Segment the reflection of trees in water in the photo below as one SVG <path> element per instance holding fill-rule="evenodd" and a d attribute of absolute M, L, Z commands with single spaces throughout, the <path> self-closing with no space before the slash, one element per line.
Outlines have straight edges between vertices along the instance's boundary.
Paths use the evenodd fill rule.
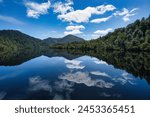
<path fill-rule="evenodd" d="M 43 55 L 50 57 L 58 56 L 62 56 L 68 59 L 74 59 L 81 56 L 86 55 L 92 56 L 104 61 L 105 61 L 109 64 L 115 65 L 114 66 L 114 67 L 126 70 L 128 72 L 133 74 L 134 76 L 143 78 L 147 80 L 150 84 L 150 53 L 142 52 L 138 53 L 132 52 L 125 52 L 113 51 L 109 52 L 103 51 L 95 52 L 97 51 L 80 51 L 74 50 L 76 51 L 70 50 L 56 50 L 50 49 L 48 50 L 41 51 L 39 50 L 24 50 L 20 52 L 0 52 L 0 65 L 9 66 L 22 64 L 22 63 L 27 61 L 33 58 Z"/>
<path fill-rule="evenodd" d="M 27 61 L 33 58 L 40 56 L 40 51 L 28 50 L 26 51 L 22 50 L 24 51 L 12 52 L 14 51 L 6 52 L 0 52 L 0 65 L 9 66 L 17 65 L 22 64 L 22 63 Z"/>
<path fill-rule="evenodd" d="M 62 56 L 70 60 L 76 58 L 80 56 L 80 55 L 69 54 L 67 51 L 63 51 L 50 49 L 51 50 L 41 50 L 43 51 L 39 50 L 24 50 L 16 52 L 17 51 L 13 52 L 15 51 L 0 52 L 0 65 L 8 66 L 12 66 L 21 64 L 27 61 L 40 56 L 43 55 L 50 57 L 61 56 Z"/>
<path fill-rule="evenodd" d="M 77 54 L 81 53 L 82 55 L 86 55 L 84 54 L 95 57 L 101 60 L 105 61 L 109 64 L 112 64 L 114 67 L 125 70 L 130 73 L 131 73 L 136 77 L 140 77 L 146 79 L 149 84 L 150 82 L 150 53 L 144 52 L 134 53 L 136 52 L 127 52 L 111 51 L 101 51 L 97 52 L 91 51 L 87 51 L 82 53 L 81 51 L 77 52 L 78 51 L 73 52 L 69 51 L 72 53 Z"/>

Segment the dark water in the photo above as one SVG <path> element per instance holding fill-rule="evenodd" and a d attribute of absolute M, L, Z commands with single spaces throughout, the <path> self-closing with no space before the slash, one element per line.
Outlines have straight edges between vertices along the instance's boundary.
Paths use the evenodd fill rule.
<path fill-rule="evenodd" d="M 150 58 L 149 53 L 135 53 L 103 52 L 97 52 L 99 53 L 91 52 L 87 52 L 83 53 L 79 52 L 56 52 L 51 51 L 47 52 L 32 52 L 28 53 L 28 52 L 13 54 L 0 54 L 0 99 L 36 99 L 45 99 L 49 100 L 56 99 L 150 99 Z"/>

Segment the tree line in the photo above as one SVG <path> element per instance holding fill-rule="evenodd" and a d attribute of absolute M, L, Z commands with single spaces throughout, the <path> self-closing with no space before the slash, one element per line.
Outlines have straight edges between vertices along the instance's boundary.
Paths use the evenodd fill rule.
<path fill-rule="evenodd" d="M 78 43 L 77 42 L 66 44 L 57 44 L 54 46 L 50 46 L 51 48 L 68 49 L 72 49 L 89 50 L 114 50 L 131 51 L 150 51 L 150 15 L 147 19 L 143 18 L 140 20 L 136 20 L 134 23 L 130 24 L 126 27 L 117 29 L 112 32 L 108 33 L 107 35 L 103 37 L 99 37 L 98 39 L 87 41 L 82 42 Z"/>

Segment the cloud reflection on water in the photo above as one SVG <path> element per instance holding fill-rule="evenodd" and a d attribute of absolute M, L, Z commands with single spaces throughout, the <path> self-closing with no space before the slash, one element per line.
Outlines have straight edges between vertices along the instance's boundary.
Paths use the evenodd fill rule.
<path fill-rule="evenodd" d="M 42 90 L 52 92 L 52 89 L 50 85 L 49 86 L 49 81 L 45 80 L 44 80 L 38 76 L 37 77 L 33 77 L 29 79 L 30 86 L 29 90 L 31 91 L 35 91 Z"/>
<path fill-rule="evenodd" d="M 92 58 L 93 62 L 97 64 L 101 64 L 108 65 L 108 63 L 104 61 L 100 60 L 96 58 Z"/>
<path fill-rule="evenodd" d="M 111 76 L 104 72 L 96 71 L 91 71 L 90 73 L 94 75 L 106 77 L 111 78 Z"/>
<path fill-rule="evenodd" d="M 124 85 L 128 83 L 132 85 L 135 85 L 137 83 L 134 83 L 134 79 L 128 76 L 130 75 L 126 72 L 123 72 L 120 77 L 116 78 L 113 78 L 113 81 L 118 82 L 120 82 L 122 86 L 123 85 Z"/>
<path fill-rule="evenodd" d="M 70 69 L 84 69 L 86 67 L 82 65 L 81 66 L 82 61 L 74 60 L 67 60 L 67 59 L 63 61 L 66 63 L 66 67 Z"/>
<path fill-rule="evenodd" d="M 103 88 L 111 88 L 115 85 L 113 83 L 109 83 L 101 79 L 95 79 L 91 78 L 88 72 L 84 72 L 78 71 L 79 72 L 72 73 L 72 72 L 64 74 L 59 76 L 59 79 L 67 80 L 71 82 L 73 82 L 79 84 L 84 84 L 89 87 L 93 86 Z"/>

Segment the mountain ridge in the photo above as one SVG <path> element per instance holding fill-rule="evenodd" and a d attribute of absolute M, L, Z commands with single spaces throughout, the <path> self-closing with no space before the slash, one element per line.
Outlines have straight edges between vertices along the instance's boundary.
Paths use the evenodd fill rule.
<path fill-rule="evenodd" d="M 9 50 L 14 50 L 16 51 L 20 49 L 37 49 L 49 47 L 49 45 L 60 44 L 70 43 L 75 42 L 80 42 L 85 40 L 83 39 L 73 35 L 68 35 L 64 37 L 60 38 L 54 38 L 50 37 L 46 39 L 42 40 L 38 38 L 36 38 L 21 32 L 22 31 L 14 30 L 0 30 L 0 51 Z"/>
<path fill-rule="evenodd" d="M 67 35 L 61 38 L 54 38 L 50 37 L 43 40 L 45 42 L 51 45 L 56 44 L 62 44 L 76 42 L 82 42 L 85 40 L 82 38 L 78 37 L 74 35 L 68 34 L 70 35 Z"/>

